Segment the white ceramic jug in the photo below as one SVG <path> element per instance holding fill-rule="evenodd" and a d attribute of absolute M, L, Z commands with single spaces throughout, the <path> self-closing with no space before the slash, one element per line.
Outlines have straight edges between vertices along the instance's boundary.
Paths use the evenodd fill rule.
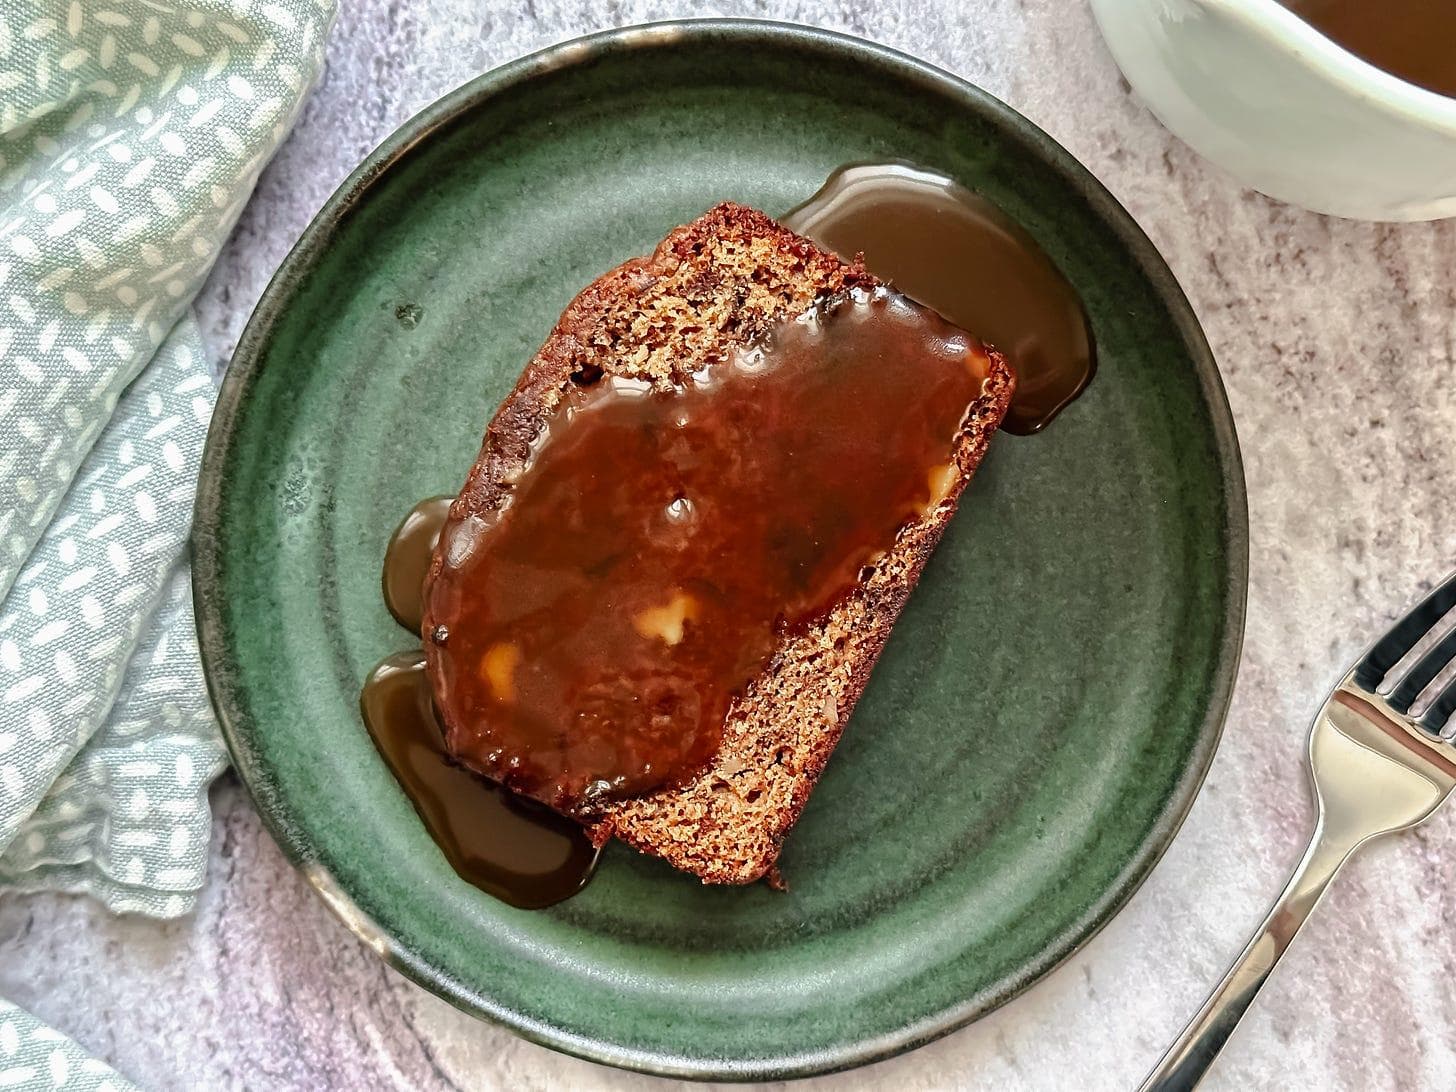
<path fill-rule="evenodd" d="M 1456 215 L 1456 100 L 1394 77 L 1346 50 L 1274 0 L 1091 0 L 1093 11 L 1113 55 L 1137 94 L 1173 133 L 1247 185 L 1277 199 L 1338 216 L 1377 220 L 1424 220 Z"/>

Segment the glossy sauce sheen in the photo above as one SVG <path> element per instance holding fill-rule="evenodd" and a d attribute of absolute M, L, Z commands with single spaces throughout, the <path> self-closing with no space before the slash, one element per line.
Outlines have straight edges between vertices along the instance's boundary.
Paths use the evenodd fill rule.
<path fill-rule="evenodd" d="M 472 767 L 566 813 L 587 814 L 609 799 L 644 793 L 689 777 L 714 755 L 731 702 L 765 666 L 780 630 L 800 627 L 834 605 L 893 542 L 899 529 L 940 503 L 958 478 L 949 462 L 968 409 L 982 391 L 989 361 L 982 346 L 926 309 L 883 289 L 778 326 L 766 342 L 669 390 L 611 377 L 572 391 L 555 411 L 503 510 L 447 522 L 439 552 L 441 568 L 426 590 L 436 696 L 449 726 L 448 751 Z"/>
<path fill-rule="evenodd" d="M 1079 295 L 1030 235 L 993 204 L 945 176 L 902 163 L 848 165 L 837 170 L 811 199 L 781 218 L 783 224 L 847 259 L 861 252 L 868 270 L 1003 352 L 1017 372 L 1017 388 L 1002 429 L 1017 434 L 1036 433 L 1082 392 L 1093 376 L 1095 359 L 1091 328 Z"/>
<path fill-rule="evenodd" d="M 537 909 L 573 895 L 589 881 L 599 855 L 579 825 L 531 801 L 525 800 L 459 766 L 444 753 L 444 731 L 435 712 L 421 648 L 387 657 L 367 676 L 360 697 L 361 713 L 373 741 L 438 846 L 461 878 L 514 906 Z M 432 497 L 416 505 L 399 524 L 387 545 L 381 583 L 386 605 L 397 621 L 418 638 L 423 608 L 423 582 L 453 497 Z"/>
<path fill-rule="evenodd" d="M 382 578 L 382 588 L 385 605 L 397 622 L 416 635 L 420 633 L 423 615 L 423 586 L 437 541 L 454 498 L 450 496 L 436 496 L 422 501 L 409 512 L 393 534 L 387 547 Z"/>
<path fill-rule="evenodd" d="M 487 781 L 450 761 L 444 754 L 442 730 L 434 711 L 421 650 L 392 655 L 377 666 L 366 680 L 360 699 L 362 716 L 376 746 L 447 859 L 462 878 L 514 906 L 530 909 L 547 906 L 575 894 L 590 879 L 598 854 L 577 823 Z"/>
<path fill-rule="evenodd" d="M 1448 96 L 1456 96 L 1456 2 L 1449 0 L 1282 0 L 1283 5 L 1347 50 L 1396 77 Z"/>

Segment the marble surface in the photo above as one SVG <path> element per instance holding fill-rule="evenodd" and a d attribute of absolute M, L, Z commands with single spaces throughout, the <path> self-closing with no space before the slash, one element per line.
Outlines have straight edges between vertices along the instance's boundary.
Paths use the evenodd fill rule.
<path fill-rule="evenodd" d="M 916 54 L 971 79 L 1015 106 L 1072 150 L 1133 213 L 1169 261 L 1203 321 L 1229 390 L 1246 461 L 1253 542 L 1245 655 L 1223 745 L 1182 833 L 1130 906 L 1073 960 L 1029 993 L 976 1025 L 901 1058 L 803 1088 L 1131 1088 L 1241 944 L 1299 854 L 1312 816 L 1301 754 L 1310 711 L 1344 665 L 1408 598 L 1456 562 L 1456 443 L 1456 223 L 1383 227 L 1321 218 L 1249 194 L 1174 141 L 1127 92 L 1082 4 L 1068 0 L 913 0 L 875 5 L 839 0 L 768 0 L 709 8 L 627 0 L 344 0 L 324 79 L 224 253 L 200 304 L 220 368 L 267 278 L 314 211 L 361 156 L 414 110 L 470 76 L 524 52 L 588 30 L 691 12 L 779 17 L 846 30 Z M 242 789 L 230 777 L 217 786 L 212 878 L 196 916 L 170 924 L 110 917 L 82 898 L 0 898 L 0 991 L 62 1029 L 147 1088 L 660 1088 L 668 1084 L 562 1057 L 460 1014 L 390 971 L 342 929 L 270 842 Z M 1449 1088 L 1456 1061 L 1456 810 L 1415 833 L 1374 847 L 1350 867 L 1268 988 L 1207 1086 L 1214 1089 Z"/>

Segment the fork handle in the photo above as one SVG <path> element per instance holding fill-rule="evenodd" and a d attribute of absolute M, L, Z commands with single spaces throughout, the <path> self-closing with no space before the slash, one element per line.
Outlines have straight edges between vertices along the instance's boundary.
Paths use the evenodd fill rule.
<path fill-rule="evenodd" d="M 1298 866 L 1263 923 L 1195 1016 L 1139 1088 L 1139 1092 L 1188 1092 L 1198 1086 L 1294 937 L 1360 839 L 1330 835 L 1322 814 L 1316 831 Z"/>

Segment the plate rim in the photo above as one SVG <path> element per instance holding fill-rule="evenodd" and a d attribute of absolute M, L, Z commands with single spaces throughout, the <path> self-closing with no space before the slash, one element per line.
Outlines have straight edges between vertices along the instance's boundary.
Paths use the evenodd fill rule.
<path fill-rule="evenodd" d="M 1247 601 L 1249 540 L 1246 482 L 1235 425 L 1220 372 L 1196 314 L 1166 261 L 1126 209 L 1069 151 L 1015 109 L 968 81 L 907 53 L 846 33 L 781 21 L 743 18 L 690 18 L 659 21 L 594 32 L 542 48 L 470 79 L 418 111 L 377 145 L 326 200 L 270 278 L 241 335 L 220 387 L 200 466 L 190 545 L 192 591 L 200 656 L 210 699 L 235 768 L 271 837 L 344 925 L 398 972 L 464 1011 L 509 1029 L 529 1041 L 596 1063 L 665 1077 L 725 1081 L 784 1080 L 838 1072 L 893 1057 L 960 1029 L 1017 997 L 1083 949 L 1128 903 L 1172 843 L 1200 790 L 1220 741 L 1241 659 Z M 1214 453 L 1224 494 L 1227 588 L 1220 603 L 1223 625 L 1207 706 L 1189 760 L 1156 822 L 1116 879 L 1074 924 L 1034 959 L 1001 979 L 996 985 L 899 1030 L 829 1048 L 748 1060 L 713 1059 L 619 1045 L 536 1020 L 467 987 L 390 937 L 358 907 L 303 838 L 284 803 L 267 792 L 269 778 L 228 701 L 227 688 L 234 673 L 221 616 L 222 489 L 239 413 L 253 386 L 277 321 L 301 278 L 332 241 L 334 230 L 367 196 L 370 188 L 415 146 L 479 104 L 547 73 L 594 62 L 605 52 L 627 51 L 728 36 L 817 52 L 849 52 L 893 77 L 919 84 L 1019 132 L 1077 189 L 1146 275 L 1189 354 L 1212 427 Z"/>

